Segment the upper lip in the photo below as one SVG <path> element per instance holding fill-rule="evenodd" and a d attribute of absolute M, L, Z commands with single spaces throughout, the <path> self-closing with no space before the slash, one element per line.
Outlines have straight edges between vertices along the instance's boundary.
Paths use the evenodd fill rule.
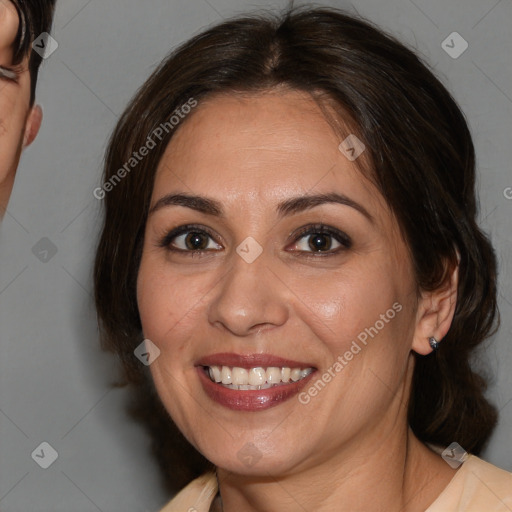
<path fill-rule="evenodd" d="M 314 368 L 313 364 L 288 359 L 273 355 L 260 353 L 250 354 L 222 353 L 218 353 L 203 357 L 196 362 L 196 366 L 221 366 L 238 367 L 248 369 L 256 367 L 281 367 L 300 368 L 304 369 L 309 368 Z"/>

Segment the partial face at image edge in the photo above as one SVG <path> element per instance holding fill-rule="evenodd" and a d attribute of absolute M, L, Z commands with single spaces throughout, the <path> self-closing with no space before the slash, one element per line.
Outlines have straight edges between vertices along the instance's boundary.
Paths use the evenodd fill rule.
<path fill-rule="evenodd" d="M 18 14 L 14 5 L 9 0 L 0 0 L 0 152 L 2 158 L 0 162 L 0 220 L 4 215 L 13 186 L 16 172 L 21 155 L 22 149 L 32 143 L 38 132 L 42 118 L 42 112 L 39 106 L 31 106 L 31 80 L 28 66 L 29 60 L 29 55 L 25 56 L 20 63 L 13 65 L 14 47 L 19 25 Z"/>

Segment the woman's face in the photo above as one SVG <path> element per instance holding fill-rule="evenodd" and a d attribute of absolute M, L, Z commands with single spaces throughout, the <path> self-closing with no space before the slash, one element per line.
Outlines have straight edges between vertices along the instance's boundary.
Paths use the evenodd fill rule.
<path fill-rule="evenodd" d="M 411 262 L 396 222 L 382 197 L 338 147 L 341 142 L 309 95 L 289 91 L 246 96 L 216 96 L 203 103 L 179 127 L 157 169 L 138 280 L 138 303 L 144 334 L 161 351 L 150 367 L 160 398 L 182 432 L 214 465 L 245 474 L 282 474 L 320 463 L 356 446 L 361 450 L 387 438 L 405 414 L 418 303 Z M 240 383 L 265 383 L 264 389 L 233 389 L 233 381 Z"/>
<path fill-rule="evenodd" d="M 13 68 L 12 63 L 14 46 L 19 24 L 19 19 L 15 6 L 8 0 L 0 0 L 0 153 L 2 157 L 0 163 L 0 219 L 7 205 L 8 199 L 13 185 L 15 174 L 20 157 L 23 145 L 28 145 L 36 136 L 41 120 L 41 112 L 39 107 L 30 108 L 30 73 L 28 67 L 29 56 L 25 56 L 22 62 Z"/>

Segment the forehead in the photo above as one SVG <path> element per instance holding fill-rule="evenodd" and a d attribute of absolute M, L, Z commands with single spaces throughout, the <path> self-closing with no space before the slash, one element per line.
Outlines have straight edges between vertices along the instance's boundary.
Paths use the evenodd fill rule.
<path fill-rule="evenodd" d="M 363 175 L 357 162 L 351 162 L 337 149 L 343 138 L 327 120 L 323 111 L 310 95 L 302 92 L 287 90 L 255 94 L 217 95 L 205 100 L 182 122 L 167 148 L 158 168 L 155 182 L 154 195 L 186 186 L 196 193 L 204 192 L 232 198 L 250 195 L 255 198 L 259 196 L 273 196 L 277 200 L 292 193 L 323 192 L 335 186 L 342 187 L 345 194 L 365 191 L 369 199 L 382 202 L 380 195 L 373 185 Z"/>
<path fill-rule="evenodd" d="M 19 25 L 19 18 L 15 6 L 8 0 L 0 0 L 0 52 L 12 51 L 12 47 L 15 41 Z"/>

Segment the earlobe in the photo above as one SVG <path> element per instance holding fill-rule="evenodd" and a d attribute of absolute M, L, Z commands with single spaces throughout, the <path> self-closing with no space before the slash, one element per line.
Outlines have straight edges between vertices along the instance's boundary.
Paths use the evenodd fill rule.
<path fill-rule="evenodd" d="M 450 279 L 441 287 L 433 291 L 423 292 L 418 303 L 418 307 L 415 332 L 412 346 L 412 350 L 422 355 L 426 355 L 437 349 L 437 346 L 442 345 L 442 340 L 449 331 L 455 311 L 457 299 L 458 273 L 458 264 L 451 274 Z M 433 343 L 432 338 L 436 341 L 437 345 Z"/>
<path fill-rule="evenodd" d="M 23 143 L 23 148 L 27 147 L 33 142 L 37 135 L 39 131 L 42 121 L 43 114 L 42 109 L 39 105 L 35 105 L 31 110 L 28 116 L 25 128 Z"/>

